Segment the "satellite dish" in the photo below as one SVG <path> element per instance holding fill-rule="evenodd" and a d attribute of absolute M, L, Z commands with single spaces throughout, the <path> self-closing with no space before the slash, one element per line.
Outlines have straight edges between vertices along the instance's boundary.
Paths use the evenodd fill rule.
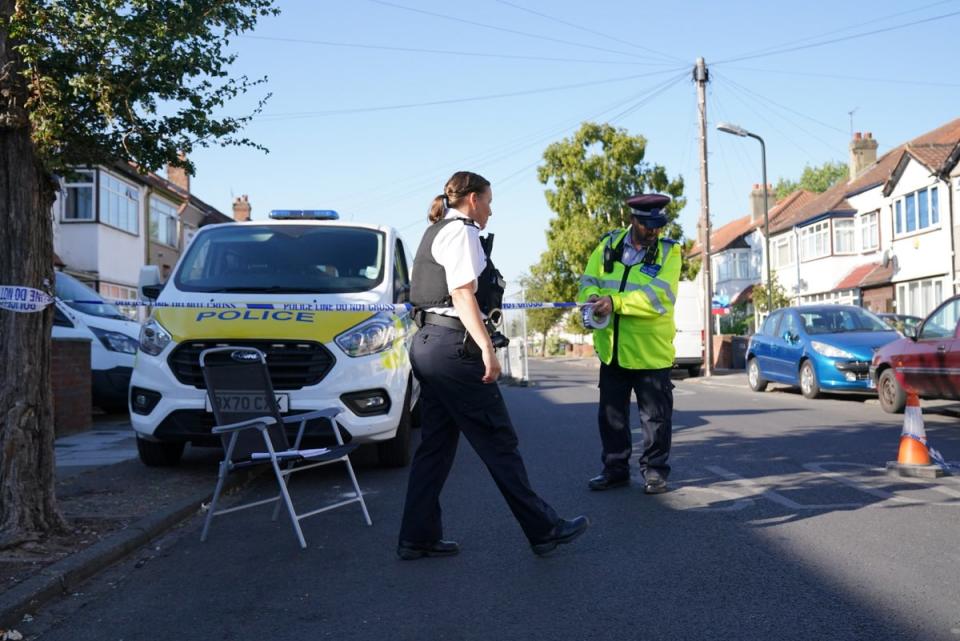
<path fill-rule="evenodd" d="M 888 268 L 892 258 L 892 249 L 887 249 L 884 253 L 882 259 L 882 264 L 883 268 Z"/>

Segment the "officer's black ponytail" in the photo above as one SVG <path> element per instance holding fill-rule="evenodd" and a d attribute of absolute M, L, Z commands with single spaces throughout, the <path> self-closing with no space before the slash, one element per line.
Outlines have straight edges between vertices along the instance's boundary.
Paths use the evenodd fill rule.
<path fill-rule="evenodd" d="M 435 223 L 443 219 L 447 212 L 447 208 L 456 208 L 460 201 L 471 193 L 480 193 L 486 190 L 490 185 L 489 181 L 476 173 L 464 171 L 460 171 L 453 174 L 444 187 L 444 193 L 435 197 L 431 203 L 428 214 L 430 224 Z"/>

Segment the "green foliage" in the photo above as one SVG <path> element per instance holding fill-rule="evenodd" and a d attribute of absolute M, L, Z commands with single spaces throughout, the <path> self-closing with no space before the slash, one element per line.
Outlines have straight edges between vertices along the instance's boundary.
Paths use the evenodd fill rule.
<path fill-rule="evenodd" d="M 753 315 L 748 309 L 748 304 L 745 302 L 731 306 L 731 310 L 730 314 L 720 317 L 720 334 L 744 335 L 748 334 Z"/>
<path fill-rule="evenodd" d="M 682 244 L 682 251 L 681 280 L 695 280 L 701 268 L 701 257 L 689 258 L 688 255 L 695 242 L 693 239 L 685 239 Z"/>
<path fill-rule="evenodd" d="M 266 80 L 227 76 L 237 54 L 227 52 L 232 38 L 252 29 L 259 18 L 278 13 L 270 0 L 18 0 L 9 31 L 23 60 L 27 94 L 25 105 L 37 153 L 47 171 L 61 171 L 70 166 L 130 160 L 147 172 L 169 163 L 193 171 L 193 165 L 178 154 L 189 154 L 194 147 L 215 144 L 261 147 L 238 133 L 253 115 L 238 117 L 215 115 L 233 99 Z M 264 98 L 253 111 L 254 115 L 263 106 Z"/>
<path fill-rule="evenodd" d="M 552 285 L 552 281 L 539 266 L 533 266 L 531 274 L 521 278 L 521 284 L 525 291 L 525 300 L 533 302 L 564 300 L 556 297 L 556 293 Z M 526 309 L 528 330 L 542 335 L 541 348 L 541 356 L 545 351 L 547 333 L 555 326 L 565 311 L 561 309 Z"/>
<path fill-rule="evenodd" d="M 775 272 L 772 276 L 773 306 L 773 310 L 778 309 L 790 306 L 791 300 L 783 287 L 778 281 Z M 752 294 L 754 305 L 757 311 L 763 314 L 767 313 L 772 310 L 768 309 L 768 299 L 766 281 L 755 285 Z"/>
<path fill-rule="evenodd" d="M 849 173 L 848 164 L 837 161 L 828 161 L 817 167 L 806 165 L 798 182 L 781 177 L 775 187 L 775 200 L 779 201 L 797 189 L 804 189 L 818 193 L 822 193 L 841 180 L 847 180 Z"/>
<path fill-rule="evenodd" d="M 665 167 L 645 161 L 646 139 L 642 136 L 631 136 L 626 130 L 589 122 L 583 124 L 572 137 L 552 144 L 545 150 L 543 163 L 538 169 L 538 177 L 541 183 L 548 186 L 545 195 L 548 205 L 556 215 L 551 221 L 547 236 L 547 247 L 534 271 L 547 281 L 555 300 L 574 300 L 579 288 L 579 279 L 590 255 L 605 232 L 628 226 L 630 209 L 624 202 L 629 196 L 644 192 L 657 192 L 671 195 L 674 199 L 667 209 L 669 223 L 662 235 L 679 240 L 683 232 L 674 220 L 685 203 L 682 178 L 669 179 Z"/>

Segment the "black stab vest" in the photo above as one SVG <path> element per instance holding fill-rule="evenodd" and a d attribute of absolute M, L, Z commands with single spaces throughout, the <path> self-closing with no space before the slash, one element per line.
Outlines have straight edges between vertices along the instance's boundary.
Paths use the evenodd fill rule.
<path fill-rule="evenodd" d="M 414 260 L 412 270 L 410 303 L 419 309 L 435 307 L 452 307 L 452 299 L 447 288 L 446 270 L 432 256 L 432 245 L 438 233 L 449 224 L 458 223 L 476 227 L 476 223 L 469 219 L 453 218 L 440 221 L 431 225 L 423 235 Z M 500 308 L 505 288 L 505 283 L 500 272 L 494 266 L 490 258 L 492 233 L 485 244 L 481 238 L 485 256 L 485 268 L 478 277 L 478 286 L 475 294 L 480 310 L 485 314 Z"/>

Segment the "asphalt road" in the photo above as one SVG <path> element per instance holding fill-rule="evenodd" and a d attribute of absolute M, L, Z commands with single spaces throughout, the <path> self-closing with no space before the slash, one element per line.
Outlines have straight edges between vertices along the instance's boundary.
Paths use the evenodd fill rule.
<path fill-rule="evenodd" d="M 960 557 L 956 537 L 960 518 L 960 478 L 931 481 L 885 477 L 882 466 L 896 454 L 902 418 L 884 414 L 876 403 L 842 396 L 810 402 L 791 391 L 750 392 L 738 379 L 677 380 L 672 492 L 646 497 L 640 484 L 604 493 L 588 493 L 584 482 L 599 470 L 595 369 L 575 362 L 533 362 L 534 388 L 504 388 L 534 487 L 565 516 L 588 513 L 594 524 L 586 536 L 546 558 L 534 557 L 485 469 L 464 440 L 444 494 L 445 535 L 462 543 L 460 557 L 401 562 L 393 555 L 407 471 L 358 468 L 374 525 L 367 528 L 356 505 L 303 521 L 309 548 L 301 552 L 287 521 L 270 522 L 268 507 L 215 519 L 209 542 L 199 543 L 199 517 L 85 585 L 82 591 L 46 608 L 19 631 L 48 640 L 179 639 L 361 639 L 434 640 L 734 639 L 739 640 L 960 639 Z M 340 469 L 295 477 L 290 490 L 301 508 L 337 497 L 348 488 Z M 950 459 L 960 459 L 960 418 L 925 414 L 930 441 Z M 246 496 L 266 496 L 271 487 L 263 482 Z"/>

